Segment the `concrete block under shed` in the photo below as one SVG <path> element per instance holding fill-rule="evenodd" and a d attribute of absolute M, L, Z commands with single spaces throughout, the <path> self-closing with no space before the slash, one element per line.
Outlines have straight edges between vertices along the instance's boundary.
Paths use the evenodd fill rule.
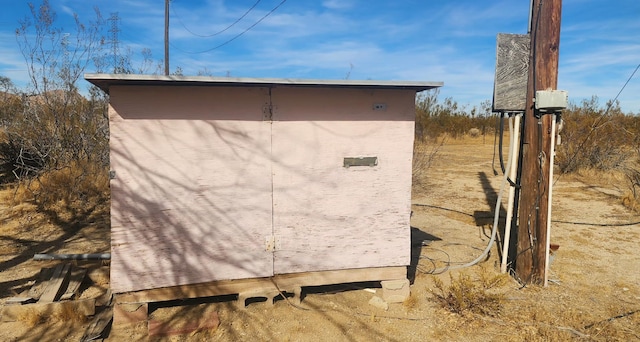
<path fill-rule="evenodd" d="M 400 303 L 405 301 L 410 295 L 410 283 L 408 279 L 400 280 L 381 281 L 382 289 L 382 298 L 388 303 Z"/>
<path fill-rule="evenodd" d="M 114 324 L 127 323 L 135 323 L 140 322 L 147 321 L 148 317 L 148 303 L 115 303 L 113 309 L 113 320 Z"/>

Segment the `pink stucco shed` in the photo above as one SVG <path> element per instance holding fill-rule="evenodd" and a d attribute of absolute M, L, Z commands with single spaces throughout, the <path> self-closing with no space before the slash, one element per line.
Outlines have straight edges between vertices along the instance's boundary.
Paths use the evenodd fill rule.
<path fill-rule="evenodd" d="M 88 74 L 85 78 L 109 94 L 110 146 L 111 170 L 116 173 L 111 182 L 111 212 L 112 238 L 111 287 L 115 293 L 224 280 L 267 277 L 279 274 L 410 265 L 410 214 L 411 174 L 416 92 L 443 85 L 432 82 L 333 81 Z"/>

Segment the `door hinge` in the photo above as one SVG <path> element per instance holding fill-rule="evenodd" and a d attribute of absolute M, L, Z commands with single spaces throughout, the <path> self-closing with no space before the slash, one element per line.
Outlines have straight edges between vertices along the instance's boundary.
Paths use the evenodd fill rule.
<path fill-rule="evenodd" d="M 271 251 L 271 252 L 275 251 L 275 238 L 272 234 L 271 236 L 267 236 L 265 239 L 265 251 Z"/>
<path fill-rule="evenodd" d="M 263 121 L 271 121 L 273 120 L 273 116 L 277 109 L 277 106 L 274 105 L 270 103 L 265 103 L 262 108 L 263 114 Z"/>

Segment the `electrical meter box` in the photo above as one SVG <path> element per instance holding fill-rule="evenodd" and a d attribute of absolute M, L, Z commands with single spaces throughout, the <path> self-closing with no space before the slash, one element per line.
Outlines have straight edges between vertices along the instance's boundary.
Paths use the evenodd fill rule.
<path fill-rule="evenodd" d="M 568 102 L 568 95 L 567 91 L 561 90 L 547 90 L 543 91 L 536 91 L 535 102 L 535 108 L 542 111 L 552 111 L 561 110 L 567 108 Z"/>

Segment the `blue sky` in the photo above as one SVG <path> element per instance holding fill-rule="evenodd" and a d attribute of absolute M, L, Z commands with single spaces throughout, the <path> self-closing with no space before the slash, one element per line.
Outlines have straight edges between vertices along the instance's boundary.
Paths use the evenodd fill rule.
<path fill-rule="evenodd" d="M 497 33 L 526 33 L 529 14 L 529 0 L 400 0 L 396 1 L 362 0 L 253 0 L 172 0 L 170 15 L 170 58 L 171 70 L 181 67 L 185 75 L 194 75 L 205 70 L 215 76 L 298 78 L 442 81 L 441 97 L 451 97 L 461 104 L 472 106 L 492 97 L 495 63 L 495 43 Z M 577 102 L 597 94 L 602 104 L 615 96 L 640 62 L 640 0 L 563 0 L 558 89 L 568 90 L 571 101 Z M 119 18 L 119 49 L 133 51 L 134 65 L 140 64 L 142 48 L 149 48 L 156 60 L 164 57 L 164 0 L 50 0 L 59 27 L 72 29 L 72 13 L 77 13 L 83 22 L 95 19 L 93 7 L 98 7 L 105 18 L 116 12 Z M 27 77 L 25 61 L 19 50 L 15 35 L 19 20 L 30 14 L 26 2 L 1 0 L 3 9 L 0 13 L 0 76 L 8 77 L 17 85 L 25 84 Z M 640 70 L 619 97 L 622 110 L 640 114 Z M 255 5 L 242 19 L 223 32 L 211 37 L 201 37 L 223 31 Z M 220 46 L 249 28 L 247 32 L 221 47 Z"/>

